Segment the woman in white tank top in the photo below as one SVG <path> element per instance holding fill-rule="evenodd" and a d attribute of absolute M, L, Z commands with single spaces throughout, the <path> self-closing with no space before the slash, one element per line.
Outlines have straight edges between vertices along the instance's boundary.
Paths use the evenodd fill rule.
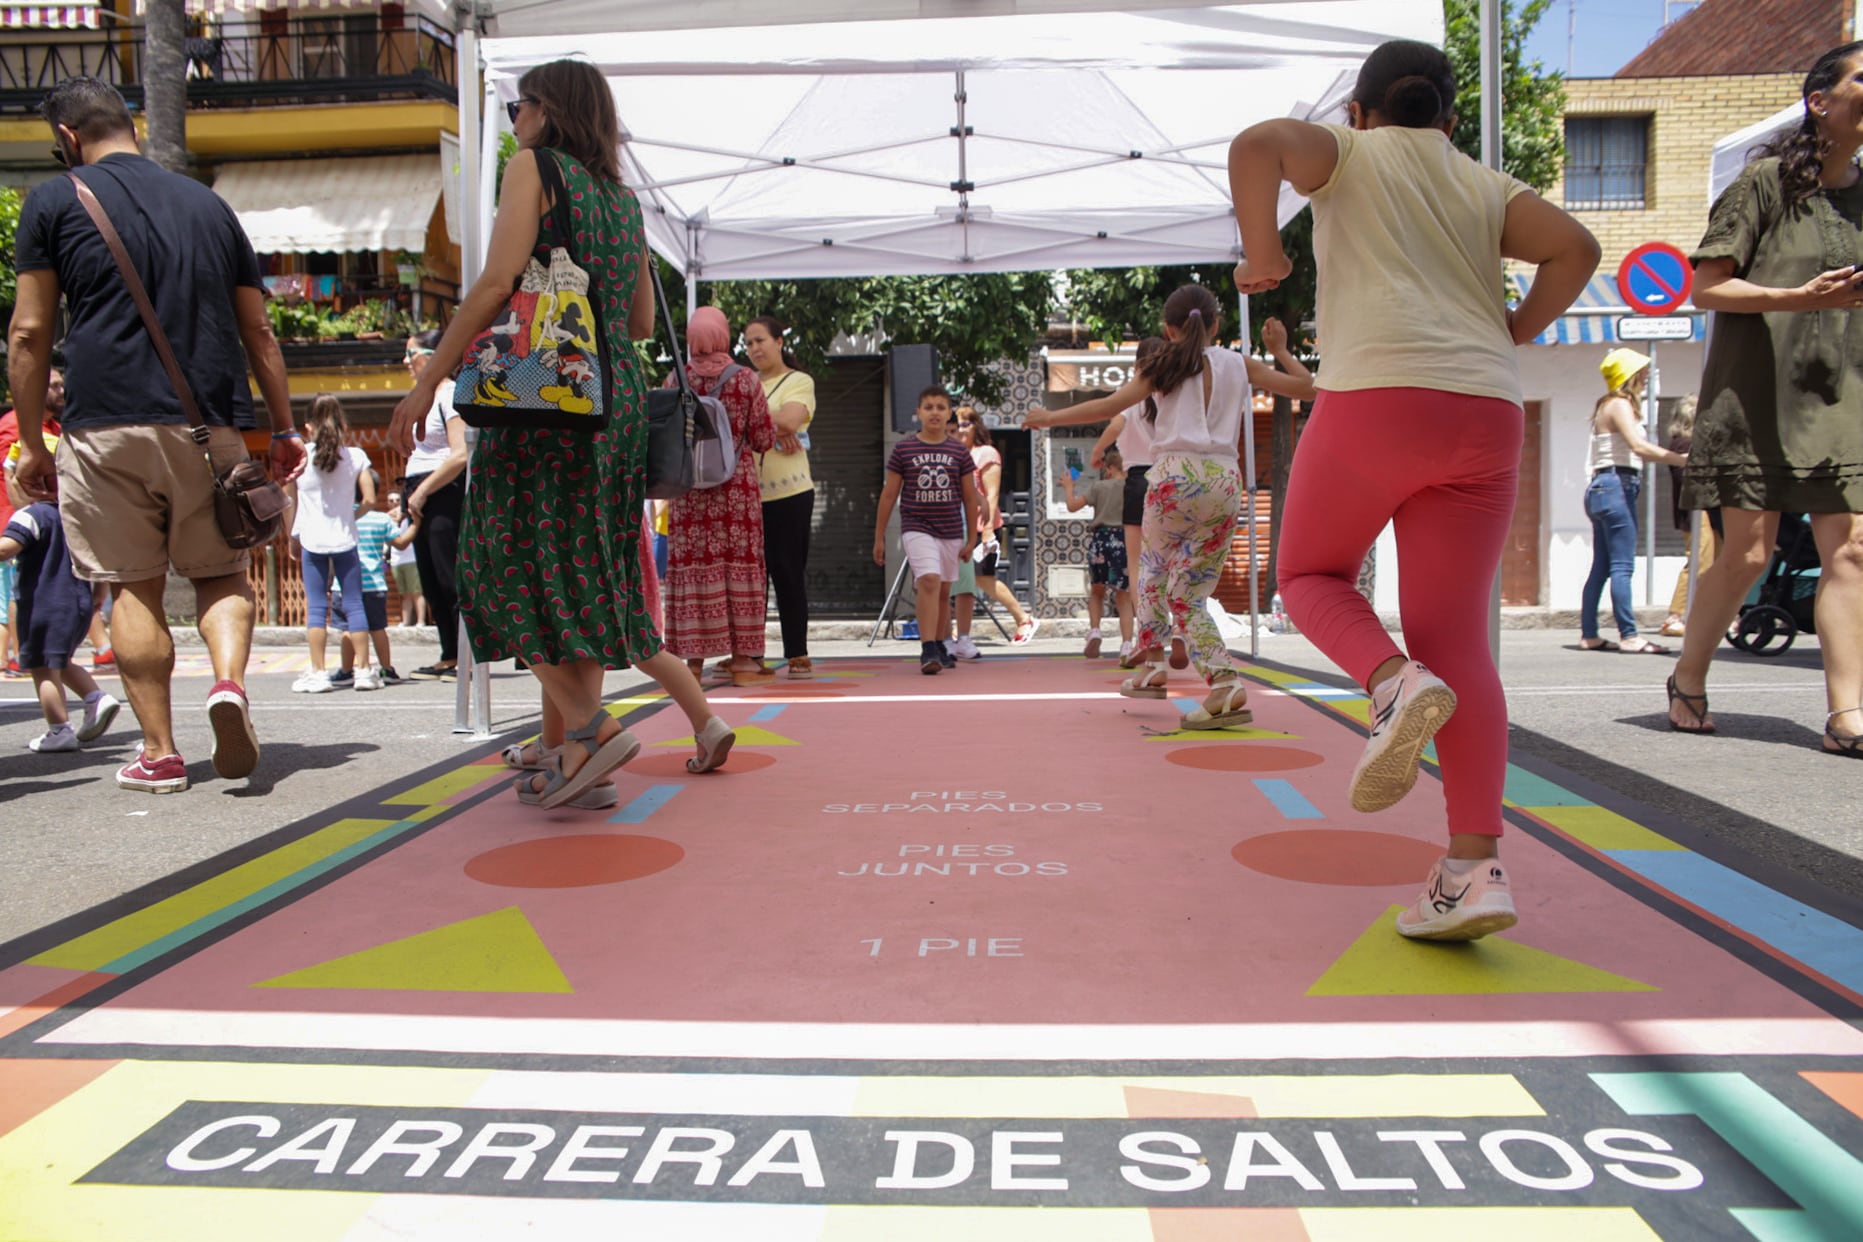
<path fill-rule="evenodd" d="M 1688 459 L 1683 455 L 1650 443 L 1643 435 L 1638 415 L 1648 381 L 1649 356 L 1621 347 L 1608 353 L 1599 368 L 1610 390 L 1597 404 L 1592 417 L 1585 510 L 1592 526 L 1593 561 L 1581 598 L 1581 650 L 1666 654 L 1669 649 L 1638 636 L 1632 597 L 1632 582 L 1637 536 L 1637 508 L 1643 478 L 1638 459 L 1681 465 Z M 1613 614 L 1621 638 L 1615 643 L 1600 638 L 1597 614 L 1605 582 L 1610 583 Z"/>
<path fill-rule="evenodd" d="M 1143 667 L 1120 688 L 1128 698 L 1167 698 L 1165 647 L 1175 629 L 1186 632 L 1192 662 L 1211 688 L 1202 705 L 1182 718 L 1192 728 L 1236 727 L 1252 721 L 1242 681 L 1205 603 L 1214 590 L 1228 554 L 1244 491 L 1238 466 L 1244 407 L 1251 398 L 1251 383 L 1294 398 L 1310 398 L 1314 390 L 1311 373 L 1286 349 L 1284 333 L 1275 339 L 1285 372 L 1213 344 L 1220 321 L 1219 307 L 1206 286 L 1186 284 L 1170 296 L 1163 307 L 1164 346 L 1139 364 L 1137 376 L 1110 396 L 1057 411 L 1032 411 L 1025 422 L 1032 427 L 1096 422 L 1154 398 L 1150 419 L 1152 462 L 1145 499 L 1136 609 L 1140 629 L 1134 641 Z"/>

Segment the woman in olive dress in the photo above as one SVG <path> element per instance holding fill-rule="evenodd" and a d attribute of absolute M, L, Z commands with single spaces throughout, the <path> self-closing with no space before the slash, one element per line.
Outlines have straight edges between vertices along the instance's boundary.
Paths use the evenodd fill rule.
<path fill-rule="evenodd" d="M 1714 732 L 1706 695 L 1707 674 L 1719 640 L 1771 559 L 1781 512 L 1808 513 L 1823 569 L 1814 615 L 1824 662 L 1828 703 L 1822 745 L 1828 753 L 1863 759 L 1863 519 L 1863 266 L 1863 182 L 1855 159 L 1863 143 L 1863 41 L 1828 51 L 1810 71 L 1803 86 L 1803 123 L 1769 143 L 1715 203 L 1706 234 L 1695 252 L 1695 305 L 1716 313 L 1682 499 L 1685 509 L 1720 509 L 1725 536 L 1722 553 L 1700 578 L 1681 657 L 1668 684 L 1670 722 L 1678 731 Z"/>
<path fill-rule="evenodd" d="M 459 547 L 459 603 L 476 660 L 522 659 L 569 727 L 561 753 L 517 783 L 519 800 L 551 808 L 579 799 L 637 752 L 640 744 L 602 706 L 603 670 L 636 666 L 659 682 L 691 719 L 699 749 L 687 768 L 707 772 L 723 762 L 735 735 L 712 712 L 684 662 L 664 648 L 645 601 L 640 545 L 645 482 L 647 382 L 635 365 L 630 339 L 652 336 L 656 311 L 640 205 L 618 177 L 619 128 L 611 94 L 599 71 L 586 62 L 563 60 L 534 67 L 520 79 L 511 114 L 520 149 L 508 162 L 483 274 L 465 297 L 414 389 L 396 408 L 390 442 L 407 446 L 413 422 L 430 407 L 433 388 L 457 367 L 469 343 L 497 319 L 528 261 L 562 244 L 590 275 L 589 300 L 600 308 L 610 358 L 608 418 L 595 432 L 514 426 L 482 429 L 474 454 Z M 552 160 L 569 195 L 572 238 L 557 238 L 539 162 Z"/>

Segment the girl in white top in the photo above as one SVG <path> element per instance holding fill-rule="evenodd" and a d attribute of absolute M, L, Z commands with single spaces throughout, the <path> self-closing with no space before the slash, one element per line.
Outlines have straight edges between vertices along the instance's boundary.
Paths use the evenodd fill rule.
<path fill-rule="evenodd" d="M 311 442 L 310 462 L 303 474 L 286 487 L 291 538 L 299 548 L 307 608 L 307 633 L 312 667 L 291 687 L 295 692 L 322 693 L 336 689 L 325 666 L 330 586 L 339 585 L 347 633 L 356 637 L 358 665 L 354 675 L 356 690 L 379 690 L 384 682 L 370 663 L 369 629 L 364 608 L 356 522 L 359 487 L 362 508 L 373 507 L 375 495 L 368 456 L 365 451 L 347 443 L 348 427 L 339 399 L 322 393 L 311 401 L 304 437 Z"/>
<path fill-rule="evenodd" d="M 1372 732 L 1350 786 L 1353 808 L 1367 812 L 1392 805 L 1415 784 L 1419 756 L 1435 735 L 1447 808 L 1449 855 L 1432 867 L 1423 896 L 1396 919 L 1401 935 L 1464 941 L 1513 925 L 1517 915 L 1498 855 L 1508 743 L 1506 705 L 1486 638 L 1491 594 L 1514 508 L 1524 419 L 1515 347 L 1541 333 L 1575 298 L 1598 265 L 1598 244 L 1583 227 L 1512 178 L 1469 159 L 1452 145 L 1456 79 L 1440 48 L 1398 40 L 1378 47 L 1362 66 L 1348 110 L 1350 127 L 1278 119 L 1250 128 L 1230 148 L 1230 180 L 1246 260 L 1236 268 L 1235 285 L 1244 294 L 1270 290 L 1292 271 L 1276 226 L 1277 197 L 1284 180 L 1313 202 L 1320 346 L 1327 360 L 1321 391 L 1295 453 L 1280 531 L 1277 572 L 1287 611 L 1311 642 L 1371 692 Z M 1401 563 L 1403 636 L 1430 669 L 1401 653 L 1355 585 L 1364 556 L 1384 526 L 1394 522 Z M 1504 301 L 1503 258 L 1539 265 L 1529 294 L 1511 311 Z"/>
<path fill-rule="evenodd" d="M 1060 411 L 1033 411 L 1026 421 L 1032 427 L 1095 422 L 1156 397 L 1149 412 L 1153 460 L 1145 502 L 1136 611 L 1141 627 L 1135 641 L 1143 667 L 1120 688 L 1129 697 L 1164 699 L 1168 680 L 1163 650 L 1175 627 L 1188 633 L 1191 659 L 1211 690 L 1201 706 L 1183 718 L 1193 728 L 1233 727 L 1252 721 L 1243 684 L 1205 603 L 1217 585 L 1240 510 L 1244 487 L 1238 467 L 1244 406 L 1251 398 L 1251 383 L 1294 398 L 1312 397 L 1313 376 L 1286 348 L 1283 333 L 1278 357 L 1287 371 L 1213 345 L 1221 315 L 1213 295 L 1202 285 L 1185 285 L 1168 297 L 1163 312 L 1165 346 L 1139 363 L 1136 376 L 1114 394 Z"/>

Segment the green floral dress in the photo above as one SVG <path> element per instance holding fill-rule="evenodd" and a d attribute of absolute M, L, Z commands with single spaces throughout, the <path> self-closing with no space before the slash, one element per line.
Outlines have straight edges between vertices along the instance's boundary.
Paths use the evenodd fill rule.
<path fill-rule="evenodd" d="M 473 656 L 484 661 L 520 657 L 528 663 L 551 664 L 587 659 L 616 670 L 651 658 L 663 645 L 646 603 L 641 548 L 647 433 L 647 387 L 638 371 L 626 328 L 645 239 L 640 207 L 631 190 L 594 178 L 571 157 L 551 151 L 567 185 L 574 236 L 567 249 L 591 275 L 590 299 L 598 306 L 609 348 L 609 419 L 600 432 L 504 427 L 481 429 L 474 454 L 458 554 L 459 601 Z M 546 264 L 556 239 L 551 217 L 543 217 L 535 254 Z"/>
<path fill-rule="evenodd" d="M 1700 403 L 1681 500 L 1689 510 L 1728 507 L 1767 512 L 1863 512 L 1863 311 L 1831 310 L 1753 314 L 1717 313 L 1704 370 Z M 1785 204 L 1776 157 L 1753 161 L 1714 204 L 1708 229 L 1692 260 L 1732 259 L 1736 277 L 1773 288 L 1796 288 L 1822 272 L 1857 263 L 1863 256 L 1863 184 L 1823 190 L 1796 207 Z"/>

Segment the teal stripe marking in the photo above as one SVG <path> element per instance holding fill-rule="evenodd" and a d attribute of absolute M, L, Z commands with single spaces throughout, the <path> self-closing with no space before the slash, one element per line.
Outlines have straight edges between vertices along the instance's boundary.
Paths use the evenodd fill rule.
<path fill-rule="evenodd" d="M 765 722 L 776 718 L 785 710 L 787 705 L 775 704 L 760 709 L 748 718 L 750 722 Z"/>
<path fill-rule="evenodd" d="M 261 889 L 240 900 L 184 926 L 99 968 L 101 972 L 121 974 L 136 968 L 326 873 L 345 862 L 427 821 L 403 820 L 390 825 L 367 837 Z"/>
<path fill-rule="evenodd" d="M 1284 817 L 1290 819 L 1324 819 L 1323 813 L 1301 794 L 1289 781 L 1281 779 L 1255 779 L 1253 783 Z"/>
<path fill-rule="evenodd" d="M 1519 806 L 1526 807 L 1581 806 L 1593 805 L 1591 801 L 1568 791 L 1550 781 L 1515 765 L 1508 764 L 1503 797 Z"/>
<path fill-rule="evenodd" d="M 636 824 L 644 822 L 654 813 L 669 802 L 683 789 L 684 785 L 655 785 L 635 798 L 613 816 L 608 822 Z"/>
<path fill-rule="evenodd" d="M 1166 700 L 1183 715 L 1187 715 L 1192 710 L 1200 705 L 1200 700 L 1192 698 L 1174 698 Z"/>
<path fill-rule="evenodd" d="M 1771 1223 L 1788 1227 L 1763 1235 L 1781 1242 L 1788 1237 L 1863 1238 L 1863 1164 L 1773 1095 L 1741 1073 L 1655 1073 L 1651 1074 L 1592 1074 L 1591 1079 L 1627 1113 L 1634 1116 L 1675 1115 L 1699 1117 L 1805 1211 L 1799 1219 L 1810 1228 L 1793 1230 L 1786 1212 L 1767 1213 Z"/>

